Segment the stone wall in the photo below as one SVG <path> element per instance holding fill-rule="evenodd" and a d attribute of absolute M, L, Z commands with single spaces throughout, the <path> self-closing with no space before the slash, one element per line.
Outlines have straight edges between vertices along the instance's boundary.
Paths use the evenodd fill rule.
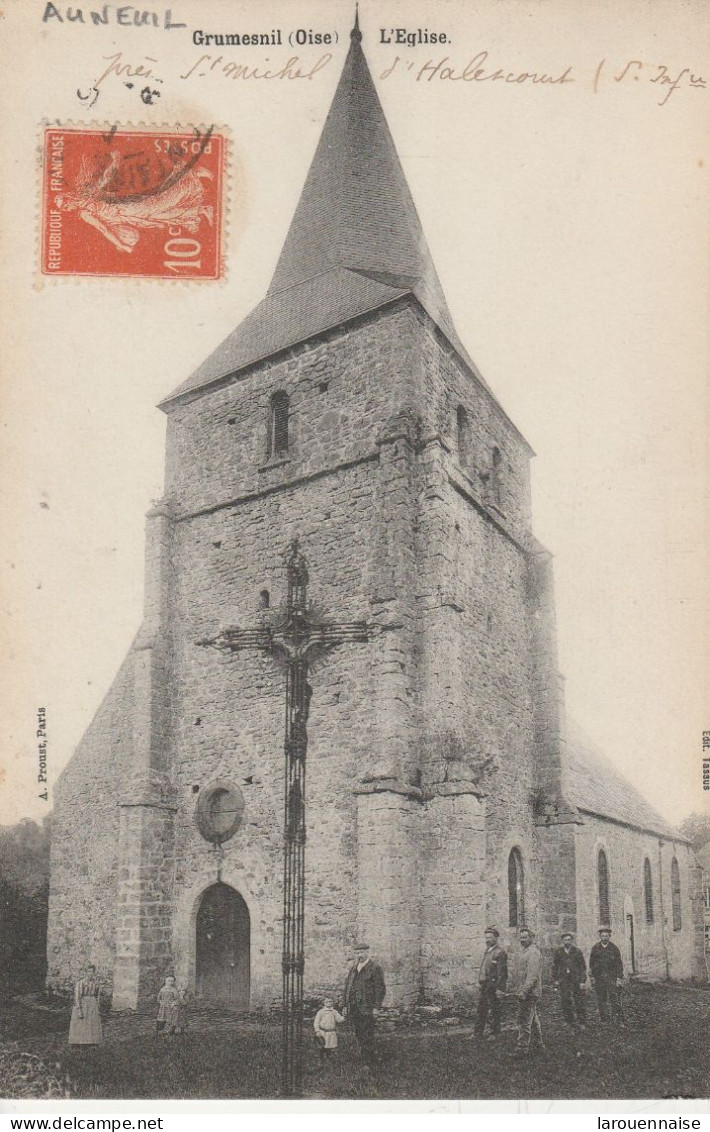
<path fill-rule="evenodd" d="M 172 907 L 174 860 L 173 819 L 175 808 L 172 792 L 159 772 L 149 770 L 133 774 L 119 797 L 118 875 L 116 944 L 113 987 L 113 1009 L 120 1010 L 154 1006 L 156 994 L 166 975 L 172 971 Z"/>
<path fill-rule="evenodd" d="M 169 417 L 167 499 L 174 517 L 175 588 L 171 599 L 173 762 L 177 793 L 175 958 L 180 976 L 194 980 L 194 919 L 202 891 L 216 879 L 218 860 L 195 826 L 194 808 L 200 789 L 221 777 L 240 785 L 246 800 L 244 824 L 224 848 L 221 872 L 247 901 L 252 923 L 252 1003 L 275 999 L 280 989 L 281 852 L 284 672 L 271 656 L 251 651 L 228 656 L 196 644 L 228 626 L 266 623 L 284 599 L 283 550 L 296 534 L 310 562 L 312 600 L 325 618 L 368 621 L 371 640 L 334 649 L 313 672 L 307 793 L 308 985 L 314 990 L 340 983 L 354 936 L 363 930 L 390 968 L 391 995 L 410 1002 L 431 979 L 443 978 L 452 991 L 467 984 L 460 957 L 477 950 L 486 917 L 507 915 L 507 850 L 512 825 L 532 873 L 530 636 L 525 603 L 526 557 L 511 528 L 522 534 L 529 520 L 528 449 L 489 395 L 469 376 L 416 306 L 405 301 L 246 373 L 232 383 L 174 407 Z M 481 802 L 475 793 L 418 798 L 418 791 L 454 776 L 441 752 L 452 732 L 476 764 L 495 764 L 487 866 Z M 283 389 L 290 397 L 289 450 L 286 459 L 269 461 L 266 454 L 270 396 Z M 489 508 L 485 471 L 494 445 L 505 454 L 505 507 Z M 452 447 L 457 407 L 464 400 L 472 421 L 465 469 Z M 426 977 L 419 968 L 424 945 L 433 963 Z M 375 837 L 375 812 L 382 820 L 382 840 Z"/>
<path fill-rule="evenodd" d="M 578 919 L 576 873 L 576 854 L 577 848 L 575 836 L 577 825 L 570 821 L 558 822 L 554 820 L 548 825 L 538 821 L 535 831 L 535 861 L 540 887 L 540 913 L 538 921 L 538 943 L 546 959 L 550 960 L 553 950 L 560 946 L 562 932 L 570 931 L 576 934 L 578 929 Z"/>
<path fill-rule="evenodd" d="M 483 929 L 490 922 L 509 935 L 507 861 L 514 846 L 521 851 L 525 873 L 525 918 L 534 926 L 538 902 L 531 800 L 535 783 L 534 736 L 534 644 L 528 595 L 528 566 L 530 545 L 529 448 L 487 392 L 471 378 L 428 326 L 421 327 L 421 351 L 425 361 L 423 383 L 424 414 L 418 546 L 419 568 L 420 733 L 424 754 L 424 779 L 435 790 L 476 782 L 486 807 L 473 795 L 437 800 L 427 805 L 432 838 L 444 851 L 429 856 L 429 892 L 440 886 L 429 916 L 427 901 L 422 902 L 426 945 L 425 982 L 430 994 L 441 984 L 447 993 L 464 996 L 475 990 Z M 490 455 L 494 447 L 504 454 L 504 485 L 496 501 L 489 490 Z M 466 445 L 458 445 L 457 407 L 466 411 Z M 456 810 L 454 826 L 449 828 L 448 806 Z"/>
<path fill-rule="evenodd" d="M 426 315 L 416 306 L 414 313 L 419 329 L 416 338 L 421 367 L 421 383 L 417 405 L 424 417 L 424 436 L 439 439 L 443 447 L 452 456 L 456 470 L 471 497 L 486 507 L 521 544 L 529 545 L 531 521 L 531 506 L 529 465 L 532 449 L 493 396 L 470 372 Z M 494 448 L 500 453 L 500 468 L 497 491 L 492 476 Z M 463 435 L 459 428 L 458 409 L 466 414 Z"/>
<path fill-rule="evenodd" d="M 173 756 L 178 809 L 176 817 L 176 889 L 181 906 L 175 925 L 174 946 L 180 973 L 194 979 L 185 932 L 201 889 L 217 879 L 217 860 L 212 846 L 199 834 L 194 817 L 199 790 L 220 778 L 232 781 L 241 788 L 246 803 L 242 827 L 224 846 L 224 871 L 248 904 L 252 926 L 268 944 L 252 955 L 252 1001 L 270 1001 L 280 994 L 280 960 L 285 672 L 277 657 L 251 650 L 230 655 L 196 644 L 229 624 L 247 627 L 265 620 L 259 608 L 260 591 L 267 588 L 276 615 L 286 596 L 282 552 L 296 533 L 310 562 L 310 594 L 321 615 L 340 620 L 369 620 L 369 605 L 362 585 L 367 573 L 367 522 L 360 517 L 358 502 L 372 505 L 372 489 L 366 465 L 317 481 L 306 490 L 290 489 L 268 496 L 260 506 L 238 506 L 178 524 L 175 541 L 178 570 L 174 597 Z M 312 670 L 307 781 L 308 837 L 306 853 L 310 971 L 331 982 L 344 964 L 343 950 L 356 934 L 355 813 L 353 789 L 368 766 L 372 746 L 370 656 L 373 643 L 347 643 L 333 650 Z M 327 511 L 334 521 L 332 530 L 318 520 Z"/>
<path fill-rule="evenodd" d="M 333 650 L 312 670 L 307 783 L 308 840 L 306 850 L 308 963 L 305 982 L 311 992 L 340 987 L 358 930 L 357 827 L 355 790 L 381 756 L 376 721 L 388 713 L 372 673 L 382 669 L 383 615 L 373 604 L 383 563 L 377 559 L 378 532 L 386 520 L 380 495 L 378 439 L 384 423 L 406 391 L 410 373 L 409 312 L 405 309 L 296 352 L 176 411 L 170 417 L 168 435 L 168 495 L 175 515 L 176 583 L 173 598 L 173 644 L 174 764 L 179 810 L 175 821 L 178 906 L 173 935 L 178 973 L 194 981 L 194 919 L 202 891 L 217 878 L 214 849 L 200 836 L 193 818 L 198 790 L 218 778 L 233 780 L 243 790 L 246 805 L 242 827 L 225 845 L 221 874 L 245 898 L 252 922 L 252 1005 L 275 1001 L 280 993 L 283 754 L 285 671 L 276 657 L 254 651 L 228 655 L 195 644 L 231 624 L 246 626 L 268 622 L 285 602 L 284 550 L 297 535 L 310 564 L 310 596 L 319 615 L 332 620 L 366 620 L 378 630 L 367 643 L 347 643 Z M 270 396 L 281 388 L 290 394 L 289 458 L 269 463 L 265 455 Z M 269 610 L 261 608 L 268 590 Z"/>
<path fill-rule="evenodd" d="M 447 1001 L 469 1006 L 477 994 L 479 969 L 484 946 L 483 931 L 486 925 L 486 894 L 487 888 L 485 804 L 474 783 L 465 781 L 449 781 L 436 784 L 426 806 L 426 822 L 420 847 L 422 880 L 421 897 L 422 925 L 421 976 L 422 997 L 433 1002 Z"/>
<path fill-rule="evenodd" d="M 95 964 L 105 989 L 112 990 L 116 927 L 119 814 L 117 801 L 129 771 L 133 745 L 132 720 L 134 657 L 130 651 L 76 752 L 55 785 L 52 824 L 51 861 L 48 930 L 48 986 L 67 989 L 89 961 Z"/>
<path fill-rule="evenodd" d="M 349 330 L 337 330 L 242 372 L 232 383 L 204 393 L 197 399 L 177 403 L 169 411 L 166 464 L 166 495 L 178 517 L 235 500 L 258 497 L 290 480 L 317 475 L 375 452 L 380 427 L 408 398 L 415 363 L 412 332 L 414 315 L 409 305 L 401 304 L 358 321 Z M 289 451 L 282 459 L 267 456 L 271 396 L 281 390 L 289 396 Z"/>
<path fill-rule="evenodd" d="M 422 889 L 421 885 L 423 814 L 417 790 L 405 794 L 404 789 L 380 788 L 374 782 L 358 791 L 357 829 L 358 861 L 358 918 L 361 933 L 374 949 L 385 974 L 388 1004 L 413 1005 L 421 998 L 420 958 L 422 939 Z"/>
<path fill-rule="evenodd" d="M 633 915 L 636 966 L 638 974 L 662 978 L 686 979 L 692 977 L 704 978 L 697 933 L 697 881 L 694 856 L 688 844 L 640 831 L 583 813 L 584 824 L 577 827 L 576 861 L 578 904 L 578 939 L 586 952 L 596 940 L 599 921 L 597 863 L 599 848 L 605 851 L 608 864 L 613 938 L 622 951 L 626 970 L 630 972 L 630 953 L 628 916 Z M 681 928 L 674 930 L 671 895 L 671 863 L 674 858 L 678 861 L 681 885 Z M 651 867 L 653 902 L 653 922 L 647 919 L 644 892 L 644 861 L 647 857 Z"/>
<path fill-rule="evenodd" d="M 172 963 L 180 980 L 195 986 L 195 922 L 202 895 L 219 877 L 243 896 L 251 919 L 251 1005 L 267 1005 L 280 997 L 285 669 L 279 658 L 252 648 L 232 654 L 209 646 L 223 628 L 273 625 L 285 600 L 284 550 L 297 535 L 310 564 L 309 593 L 316 613 L 325 620 L 368 622 L 368 640 L 338 645 L 312 667 L 307 786 L 307 994 L 339 989 L 356 936 L 365 934 L 385 967 L 391 1003 L 441 997 L 463 1001 L 475 993 L 484 927 L 493 922 L 514 952 L 518 929 L 509 923 L 508 858 L 513 847 L 521 852 L 525 877 L 524 918 L 550 949 L 564 927 L 576 927 L 585 948 L 596 930 L 589 871 L 595 837 L 607 838 L 615 877 L 629 878 L 629 891 L 615 888 L 615 928 L 622 936 L 632 907 L 638 966 L 656 973 L 667 961 L 670 974 L 692 973 L 692 876 L 683 845 L 677 846 L 689 927 L 679 933 L 643 925 L 636 870 L 640 844 L 658 853 L 656 838 L 575 814 L 564 798 L 564 702 L 556 666 L 554 608 L 549 560 L 530 532 L 529 447 L 480 382 L 469 374 L 415 302 L 401 301 L 169 408 L 166 498 L 148 522 L 145 619 L 134 651 L 66 773 L 59 797 L 51 947 L 110 966 L 119 906 L 117 977 L 124 1006 L 149 998 Z M 241 828 L 219 851 L 200 834 L 194 813 L 202 791 L 219 779 L 238 785 L 246 802 Z M 290 398 L 289 451 L 277 459 L 266 456 L 270 397 L 280 389 Z M 93 854 L 106 864 L 102 890 L 72 865 Z M 98 784 L 108 741 L 120 747 L 107 791 Z M 73 824 L 87 782 L 96 826 Z M 106 940 L 84 946 L 100 924 Z M 493 491 L 493 450 L 501 453 Z"/>

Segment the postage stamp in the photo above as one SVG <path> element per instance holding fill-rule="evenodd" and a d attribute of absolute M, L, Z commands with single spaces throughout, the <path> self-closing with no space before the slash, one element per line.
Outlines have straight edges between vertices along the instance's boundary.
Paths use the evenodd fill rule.
<path fill-rule="evenodd" d="M 222 234 L 224 215 L 226 136 L 212 127 L 158 131 L 115 127 L 99 128 L 46 128 L 43 145 L 41 247 L 41 271 L 43 275 L 106 276 L 170 279 L 219 279 L 223 271 Z"/>

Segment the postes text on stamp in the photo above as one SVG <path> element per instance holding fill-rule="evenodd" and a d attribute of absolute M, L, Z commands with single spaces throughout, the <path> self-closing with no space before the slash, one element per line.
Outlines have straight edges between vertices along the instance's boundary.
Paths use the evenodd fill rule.
<path fill-rule="evenodd" d="M 169 279 L 219 279 L 222 273 L 222 229 L 224 208 L 226 137 L 209 127 L 169 131 L 102 128 L 47 128 L 44 135 L 42 199 L 41 266 L 43 275 L 108 276 Z"/>

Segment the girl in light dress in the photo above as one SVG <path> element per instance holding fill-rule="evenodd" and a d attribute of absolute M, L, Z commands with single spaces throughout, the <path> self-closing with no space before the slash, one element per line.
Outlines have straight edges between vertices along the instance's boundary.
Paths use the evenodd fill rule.
<path fill-rule="evenodd" d="M 100 986 L 94 965 L 89 965 L 86 970 L 86 975 L 78 980 L 75 986 L 74 999 L 69 1032 L 68 1044 L 85 1045 L 100 1045 L 104 1041 L 99 1009 Z"/>

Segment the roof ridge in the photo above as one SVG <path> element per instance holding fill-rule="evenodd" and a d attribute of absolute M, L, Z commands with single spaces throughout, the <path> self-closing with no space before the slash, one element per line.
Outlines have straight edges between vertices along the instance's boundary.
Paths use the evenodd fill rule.
<path fill-rule="evenodd" d="M 278 289 L 269 289 L 268 295 L 274 296 L 282 294 L 286 292 L 320 277 L 331 273 L 338 270 L 357 271 L 357 269 L 346 267 L 343 265 L 333 264 L 325 267 L 321 270 Z M 359 274 L 369 274 L 366 272 L 356 272 Z M 264 298 L 259 302 L 265 302 Z"/>
<path fill-rule="evenodd" d="M 580 810 L 682 841 L 688 840 L 648 802 L 640 789 L 633 784 L 606 753 L 600 749 L 575 720 L 568 717 L 568 733 L 565 745 L 567 753 L 567 765 L 570 799 Z M 603 781 L 598 780 L 601 773 Z"/>

